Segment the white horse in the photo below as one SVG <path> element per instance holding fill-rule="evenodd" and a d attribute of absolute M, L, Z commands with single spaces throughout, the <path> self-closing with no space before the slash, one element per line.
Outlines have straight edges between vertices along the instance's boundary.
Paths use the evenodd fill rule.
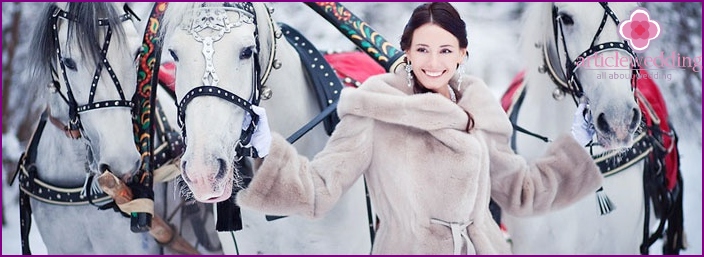
<path fill-rule="evenodd" d="M 249 123 L 243 123 L 250 102 L 256 102 L 261 91 L 265 100 L 260 103 L 267 111 L 271 129 L 285 136 L 290 135 L 320 112 L 312 87 L 308 82 L 297 51 L 282 36 L 279 26 L 272 20 L 269 9 L 261 3 L 170 3 L 164 17 L 165 47 L 176 62 L 176 93 L 185 136 L 186 150 L 181 161 L 182 175 L 196 201 L 214 203 L 228 200 L 241 184 L 238 169 L 235 165 L 243 155 L 237 153 L 238 146 L 245 147 L 240 140 Z M 310 220 L 300 217 L 288 217 L 270 221 L 265 220 L 265 213 L 242 210 L 243 229 L 232 233 L 220 233 L 225 253 L 262 254 L 284 253 L 289 254 L 369 254 L 371 245 L 362 180 L 359 180 L 324 219 Z M 328 137 L 319 125 L 294 144 L 302 155 L 310 157 L 322 149 Z M 198 87 L 212 94 L 207 97 L 197 97 Z"/>
<path fill-rule="evenodd" d="M 90 185 L 88 178 L 107 169 L 125 180 L 139 168 L 140 157 L 134 143 L 131 100 L 135 92 L 137 55 L 141 49 L 143 30 L 147 22 L 137 23 L 132 12 L 121 3 L 49 3 L 43 12 L 35 31 L 30 65 L 34 72 L 37 88 L 33 89 L 43 99 L 47 99 L 47 111 L 24 160 L 24 169 L 20 175 L 21 186 L 31 198 L 31 204 L 22 203 L 23 211 L 31 207 L 40 233 L 49 254 L 146 254 L 175 253 L 170 249 L 160 247 L 149 233 L 135 233 L 130 230 L 130 220 L 111 210 L 98 210 L 97 205 L 104 205 L 109 198 L 98 190 L 96 179 Z M 177 186 L 154 183 L 154 210 L 157 215 L 172 214 L 182 201 L 178 194 L 166 192 Z M 189 230 L 182 235 L 193 245 L 208 252 L 221 252 L 219 246 L 206 245 L 205 238 L 195 238 L 195 230 L 208 225 L 198 221 L 197 228 L 188 223 Z M 175 107 L 166 103 L 165 110 L 170 121 L 175 122 Z M 179 228 L 183 228 L 180 212 L 167 218 Z M 208 214 L 201 211 L 198 216 L 208 221 Z M 143 21 L 148 14 L 137 10 Z M 160 147 L 159 153 L 167 154 L 160 159 L 170 155 Z M 162 98 L 168 102 L 168 95 L 162 94 Z M 23 222 L 29 222 L 30 217 L 23 217 Z M 198 211 L 189 205 L 191 212 Z M 91 206 L 89 197 L 96 206 Z"/>
<path fill-rule="evenodd" d="M 35 69 L 37 93 L 48 100 L 42 127 L 34 133 L 32 145 L 24 160 L 25 167 L 19 181 L 25 193 L 36 197 L 30 198 L 33 215 L 49 254 L 158 254 L 160 248 L 148 233 L 134 233 L 130 231 L 130 220 L 111 210 L 100 210 L 88 203 L 89 196 L 97 204 L 104 204 L 107 198 L 97 199 L 98 192 L 90 190 L 91 184 L 84 188 L 88 176 L 109 170 L 119 177 L 129 176 L 139 167 L 140 157 L 134 142 L 131 111 L 131 98 L 136 88 L 136 56 L 141 46 L 141 38 L 121 4 L 115 3 L 50 3 L 40 15 L 31 48 L 33 56 L 30 66 Z"/>
<path fill-rule="evenodd" d="M 534 3 L 526 11 L 521 51 L 526 55 L 525 95 L 520 110 L 514 110 L 516 124 L 531 132 L 553 139 L 563 133 L 569 133 L 578 97 L 582 93 L 589 106 L 596 131 L 596 145 L 591 149 L 595 155 L 619 152 L 625 159 L 640 125 L 641 113 L 635 100 L 631 77 L 632 54 L 619 34 L 614 17 L 621 21 L 629 19 L 631 12 L 637 7 L 637 3 L 613 3 L 603 6 L 598 3 Z M 631 166 L 613 174 L 605 174 L 603 189 L 616 208 L 609 213 L 601 216 L 597 197 L 587 197 L 569 207 L 537 217 L 520 218 L 505 214 L 502 218 L 512 239 L 513 251 L 518 254 L 637 254 L 642 243 L 646 209 L 644 198 L 643 179 L 644 162 L 640 161 Z M 516 152 L 529 159 L 535 159 L 549 145 L 524 133 L 517 133 L 515 139 Z M 603 60 L 624 60 L 620 69 L 605 67 L 586 61 L 574 69 L 564 64 L 587 57 Z M 578 79 L 581 88 L 564 82 L 574 78 Z M 576 93 L 576 98 L 569 96 Z"/>

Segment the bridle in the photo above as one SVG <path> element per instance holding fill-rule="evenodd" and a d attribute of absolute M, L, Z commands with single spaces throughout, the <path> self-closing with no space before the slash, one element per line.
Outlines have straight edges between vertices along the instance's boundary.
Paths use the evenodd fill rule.
<path fill-rule="evenodd" d="M 204 6 L 197 10 L 197 15 L 190 24 L 186 24 L 180 28 L 192 35 L 195 40 L 202 43 L 206 66 L 205 72 L 202 78 L 203 86 L 195 87 L 185 94 L 177 106 L 178 110 L 178 124 L 181 128 L 184 141 L 186 137 L 185 114 L 187 106 L 194 98 L 204 96 L 213 96 L 227 101 L 243 109 L 251 118 L 247 127 L 243 129 L 235 149 L 236 158 L 240 159 L 244 156 L 258 157 L 257 150 L 249 144 L 260 117 L 253 111 L 252 106 L 258 105 L 260 101 L 260 93 L 264 78 L 260 77 L 261 68 L 259 62 L 259 31 L 257 26 L 256 13 L 253 4 L 249 2 L 243 3 L 225 3 L 223 8 L 212 8 Z M 213 63 L 214 43 L 218 41 L 227 33 L 231 32 L 231 28 L 240 26 L 244 24 L 252 24 L 256 26 L 254 34 L 256 45 L 252 58 L 254 62 L 251 82 L 252 88 L 250 100 L 246 100 L 235 94 L 218 86 L 219 80 Z M 231 21 L 226 12 L 235 12 L 239 16 L 236 21 Z M 203 36 L 199 33 L 208 28 L 214 32 L 213 36 Z M 271 61 L 265 69 L 265 78 L 271 69 Z M 274 59 L 273 51 L 268 59 Z"/>
<path fill-rule="evenodd" d="M 101 60 L 96 66 L 91 86 L 88 103 L 83 105 L 79 105 L 74 97 L 70 82 L 66 73 L 66 65 L 64 60 L 59 42 L 58 22 L 60 18 L 72 22 L 79 22 L 78 18 L 74 15 L 62 10 L 54 5 L 55 9 L 51 18 L 52 34 L 53 38 L 56 43 L 55 49 L 61 70 L 61 74 L 66 86 L 66 96 L 60 90 L 60 84 L 54 77 L 59 77 L 56 71 L 52 64 L 51 69 L 54 76 L 48 86 L 53 93 L 58 93 L 64 101 L 69 107 L 69 121 L 68 125 L 63 125 L 63 123 L 54 117 L 50 117 L 51 122 L 65 132 L 67 136 L 73 139 L 81 138 L 81 132 L 83 129 L 79 114 L 87 111 L 104 108 L 113 107 L 120 107 L 133 108 L 132 101 L 125 98 L 120 82 L 113 70 L 107 59 L 107 53 L 110 42 L 112 31 L 108 19 L 103 18 L 98 20 L 98 26 L 106 26 L 107 30 L 102 48 L 99 56 Z M 95 102 L 94 98 L 98 83 L 102 73 L 103 65 L 108 72 L 120 96 L 120 99 Z M 126 4 L 124 7 L 125 13 L 118 18 L 122 22 L 129 20 L 133 17 L 133 13 Z"/>
<path fill-rule="evenodd" d="M 620 21 L 606 2 L 599 2 L 604 10 L 604 14 L 602 20 L 598 29 L 594 36 L 589 48 L 581 53 L 576 58 L 572 59 L 568 52 L 563 29 L 563 22 L 562 18 L 558 13 L 558 8 L 553 4 L 552 8 L 553 42 L 549 40 L 544 40 L 548 45 L 542 44 L 544 66 L 539 70 L 542 72 L 547 72 L 562 94 L 570 94 L 577 105 L 579 99 L 584 95 L 583 87 L 579 79 L 576 74 L 581 62 L 591 56 L 602 52 L 615 49 L 624 51 L 632 57 L 631 67 L 632 71 L 631 84 L 631 91 L 635 90 L 639 67 L 636 54 L 628 44 L 626 40 L 607 42 L 595 45 L 603 29 L 609 18 L 618 26 Z M 564 67 L 554 65 L 561 63 L 559 54 L 560 42 L 560 36 L 564 54 L 566 58 Z"/>

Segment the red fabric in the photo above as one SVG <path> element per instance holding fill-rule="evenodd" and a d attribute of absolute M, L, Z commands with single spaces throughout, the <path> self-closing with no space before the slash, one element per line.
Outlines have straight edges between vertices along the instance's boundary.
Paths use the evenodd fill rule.
<path fill-rule="evenodd" d="M 373 75 L 385 73 L 386 72 L 382 66 L 365 53 L 357 51 L 352 52 L 345 52 L 341 53 L 325 54 L 324 57 L 335 70 L 339 78 L 344 80 L 345 77 L 349 77 L 361 83 L 365 81 L 369 77 Z M 352 84 L 347 86 L 353 86 Z"/>
<path fill-rule="evenodd" d="M 671 129 L 668 123 L 669 119 L 665 101 L 659 89 L 646 70 L 642 69 L 640 71 L 640 77 L 637 78 L 637 89 L 645 98 L 655 112 L 660 121 L 659 127 L 662 131 L 671 132 Z M 674 188 L 677 182 L 677 175 L 679 170 L 678 155 L 678 150 L 674 142 L 674 138 L 666 135 L 662 136 L 664 146 L 667 149 L 672 148 L 672 151 L 665 156 L 665 163 L 667 187 L 670 191 Z M 647 115 L 647 111 L 642 99 L 639 99 L 639 105 L 643 114 L 646 119 L 646 123 L 649 127 L 653 125 L 653 121 L 651 117 Z"/>
<path fill-rule="evenodd" d="M 523 83 L 525 75 L 525 70 L 522 70 L 516 75 L 512 81 L 504 94 L 501 98 L 500 102 L 502 107 L 507 113 L 512 106 L 514 98 L 519 96 L 514 95 L 520 88 Z"/>
<path fill-rule="evenodd" d="M 167 63 L 162 64 L 159 69 L 158 80 L 162 83 L 170 90 L 175 93 L 175 67 L 176 69 L 175 63 L 171 62 L 167 62 Z"/>

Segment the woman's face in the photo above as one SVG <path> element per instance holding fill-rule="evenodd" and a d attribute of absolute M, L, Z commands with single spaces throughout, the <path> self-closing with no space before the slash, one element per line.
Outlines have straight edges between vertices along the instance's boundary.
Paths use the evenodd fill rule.
<path fill-rule="evenodd" d="M 414 74 L 420 83 L 430 90 L 437 92 L 439 90 L 444 91 L 457 69 L 457 65 L 461 62 L 466 53 L 466 49 L 460 48 L 458 39 L 454 35 L 435 24 L 429 23 L 416 29 L 413 34 L 410 47 L 407 52 L 407 56 L 411 63 Z"/>

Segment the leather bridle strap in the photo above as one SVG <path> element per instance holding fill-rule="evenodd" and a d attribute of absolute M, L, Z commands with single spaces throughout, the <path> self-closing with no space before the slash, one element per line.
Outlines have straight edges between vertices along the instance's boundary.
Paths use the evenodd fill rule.
<path fill-rule="evenodd" d="M 562 73 L 563 78 L 555 77 L 554 68 L 547 53 L 544 58 L 547 68 L 551 71 L 550 75 L 553 80 L 558 82 L 561 90 L 571 94 L 576 104 L 578 103 L 578 99 L 582 97 L 584 93 L 581 83 L 576 75 L 576 70 L 580 67 L 580 63 L 586 60 L 590 56 L 609 50 L 621 50 L 627 52 L 632 58 L 632 63 L 633 77 L 630 89 L 635 90 L 635 79 L 638 73 L 637 54 L 631 49 L 626 41 L 610 42 L 595 45 L 603 29 L 610 17 L 617 27 L 620 22 L 606 2 L 599 2 L 604 10 L 604 14 L 599 27 L 593 38 L 589 49 L 585 50 L 574 59 L 571 58 L 567 50 L 567 46 L 564 33 L 562 20 L 557 11 L 557 7 L 553 4 L 552 14 L 554 45 L 557 52 L 558 63 L 562 63 L 559 59 L 560 37 L 564 54 L 566 58 L 565 62 L 565 68 Z"/>
<path fill-rule="evenodd" d="M 133 108 L 133 103 L 125 98 L 122 88 L 119 81 L 112 68 L 107 60 L 107 52 L 112 34 L 112 30 L 107 19 L 101 19 L 97 21 L 99 26 L 107 26 L 107 30 L 104 42 L 100 54 L 101 64 L 98 64 L 92 80 L 88 104 L 82 105 L 78 105 L 73 93 L 68 77 L 66 73 L 66 68 L 62 54 L 61 47 L 57 45 L 56 50 L 57 58 L 61 68 L 61 74 L 66 86 L 66 96 L 63 95 L 59 89 L 59 83 L 54 81 L 49 85 L 55 87 L 57 91 L 69 107 L 69 120 L 68 129 L 64 129 L 69 137 L 75 139 L 80 138 L 80 130 L 82 126 L 80 122 L 79 113 L 100 108 L 115 107 L 120 107 Z M 111 100 L 98 102 L 94 102 L 95 91 L 101 74 L 103 65 L 105 66 L 120 96 L 120 100 Z M 61 18 L 75 22 L 79 20 L 73 15 L 56 7 L 56 9 L 52 15 L 52 32 L 55 42 L 59 42 L 58 33 L 58 19 Z M 120 16 L 120 21 L 128 21 L 132 16 L 127 10 L 126 13 Z M 56 72 L 52 67 L 52 72 Z M 51 123 L 55 123 L 54 119 Z"/>
<path fill-rule="evenodd" d="M 235 150 L 239 159 L 243 156 L 249 156 L 256 157 L 256 151 L 250 144 L 251 137 L 259 120 L 259 116 L 252 109 L 253 104 L 233 93 L 219 87 L 207 86 L 200 86 L 189 91 L 180 102 L 178 106 L 178 124 L 182 129 L 182 135 L 185 140 L 186 137 L 185 114 L 187 106 L 194 98 L 202 96 L 214 96 L 236 105 L 241 108 L 251 116 L 251 121 L 247 128 L 243 130 Z"/>
<path fill-rule="evenodd" d="M 226 14 L 212 11 L 206 7 L 199 10 L 198 17 L 205 20 L 194 20 L 189 28 L 184 29 L 193 36 L 195 40 L 203 44 L 203 52 L 206 63 L 206 71 L 203 76 L 202 81 L 204 85 L 191 89 L 181 100 L 178 105 L 178 124 L 182 130 L 182 135 L 185 141 L 187 135 L 185 121 L 185 114 L 187 106 L 193 98 L 203 96 L 214 96 L 225 100 L 238 106 L 250 115 L 251 121 L 247 128 L 243 128 L 235 150 L 237 160 L 239 161 L 243 156 L 258 157 L 258 154 L 255 148 L 251 146 L 250 141 L 259 120 L 259 116 L 253 111 L 252 106 L 260 104 L 260 96 L 261 82 L 259 76 L 260 71 L 258 54 L 259 50 L 259 43 L 257 45 L 252 58 L 254 62 L 252 73 L 252 93 L 249 101 L 244 99 L 233 93 L 218 86 L 219 79 L 215 70 L 212 57 L 214 50 L 213 46 L 215 42 L 219 41 L 226 33 L 230 32 L 230 28 L 239 26 L 243 23 L 252 23 L 256 28 L 257 24 L 256 16 L 254 8 L 251 3 L 226 3 L 224 6 L 226 11 L 232 11 L 237 12 L 240 16 L 239 20 L 226 22 L 224 25 L 215 25 L 211 20 L 226 20 Z M 216 32 L 215 36 L 202 36 L 198 33 L 205 29 L 210 29 Z M 254 30 L 255 42 L 258 42 L 258 29 Z"/>

